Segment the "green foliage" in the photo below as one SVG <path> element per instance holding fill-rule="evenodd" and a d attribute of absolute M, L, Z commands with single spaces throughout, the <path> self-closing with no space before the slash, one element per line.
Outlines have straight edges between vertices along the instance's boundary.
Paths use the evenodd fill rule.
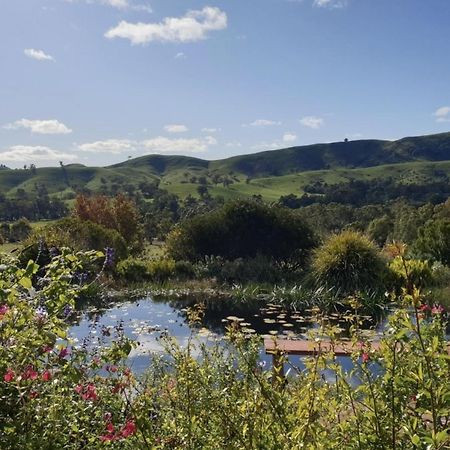
<path fill-rule="evenodd" d="M 259 364 L 261 339 L 245 336 L 231 323 L 224 343 L 207 346 L 192 339 L 182 346 L 169 336 L 161 338 L 168 357 L 154 357 L 146 376 L 137 378 L 124 362 L 134 346 L 119 330 L 107 347 L 77 346 L 67 338 L 68 325 L 64 318 L 64 309 L 73 304 L 84 288 L 75 282 L 73 275 L 102 255 L 95 252 L 72 254 L 65 250 L 46 267 L 40 269 L 32 260 L 22 269 L 12 257 L 1 256 L 0 266 L 0 447 L 5 449 L 66 450 L 110 448 L 126 450 L 243 449 L 371 450 L 408 449 L 444 450 L 450 447 L 448 413 L 450 409 L 450 386 L 448 382 L 448 353 L 441 307 L 427 307 L 418 289 L 406 290 L 397 298 L 398 308 L 389 319 L 389 332 L 383 335 L 379 349 L 375 348 L 360 330 L 361 319 L 358 315 L 350 316 L 353 369 L 349 373 L 343 369 L 333 351 L 339 331 L 320 316 L 310 336 L 318 346 L 325 336 L 331 349 L 304 359 L 305 368 L 294 367 L 297 376 L 283 379 L 279 370 L 265 371 Z M 194 327 L 200 326 L 204 310 L 200 307 L 187 313 Z M 333 373 L 333 383 L 324 381 L 324 373 Z M 42 269 L 46 271 L 41 280 L 35 278 Z M 279 360 L 283 363 L 287 359 L 280 353 Z"/>
<path fill-rule="evenodd" d="M 132 282 L 141 282 L 149 280 L 148 266 L 147 262 L 141 259 L 137 259 L 133 257 L 130 257 L 118 263 L 116 270 L 117 274 L 121 279 Z"/>
<path fill-rule="evenodd" d="M 413 285 L 419 288 L 423 288 L 430 287 L 434 281 L 433 272 L 430 263 L 427 261 L 412 259 L 406 259 L 400 256 L 396 256 L 389 264 L 390 273 L 388 276 L 392 286 L 398 291 L 409 283 L 411 289 Z"/>
<path fill-rule="evenodd" d="M 446 265 L 450 265 L 450 219 L 440 219 L 429 222 L 419 229 L 418 233 L 418 237 L 414 245 L 414 250 L 425 258 L 430 258 L 436 261 L 438 261 Z"/>
<path fill-rule="evenodd" d="M 176 264 L 174 260 L 168 259 L 149 260 L 133 258 L 132 257 L 120 262 L 117 267 L 117 273 L 121 279 L 132 282 L 140 282 L 151 281 L 159 283 L 166 282 L 176 274 Z"/>
<path fill-rule="evenodd" d="M 27 219 L 23 218 L 11 224 L 10 228 L 9 239 L 10 242 L 19 242 L 27 238 L 32 231 L 32 227 Z"/>
<path fill-rule="evenodd" d="M 127 246 L 122 236 L 116 231 L 88 221 L 84 221 L 76 218 L 71 217 L 62 220 L 50 226 L 33 231 L 31 235 L 23 242 L 23 258 L 36 259 L 41 249 L 41 242 L 45 243 L 45 247 L 49 249 L 53 247 L 57 248 L 68 247 L 76 251 L 87 250 L 92 249 L 102 251 L 108 247 L 115 249 L 115 257 L 117 261 L 126 258 L 128 254 Z"/>
<path fill-rule="evenodd" d="M 315 250 L 312 262 L 312 273 L 318 284 L 336 289 L 344 295 L 349 295 L 359 291 L 376 290 L 382 286 L 382 281 L 386 268 L 386 264 L 374 243 L 360 233 L 352 231 L 344 231 L 339 234 L 330 237 L 322 246 Z"/>
<path fill-rule="evenodd" d="M 287 209 L 271 207 L 261 203 L 252 201 L 235 201 L 227 204 L 219 210 L 184 221 L 170 234 L 167 240 L 168 253 L 176 260 L 200 261 L 206 256 L 219 256 L 231 261 L 240 258 L 254 258 L 257 254 L 272 258 L 277 261 L 292 260 L 303 263 L 307 254 L 315 244 L 315 240 L 312 230 L 304 224 L 303 220 Z"/>

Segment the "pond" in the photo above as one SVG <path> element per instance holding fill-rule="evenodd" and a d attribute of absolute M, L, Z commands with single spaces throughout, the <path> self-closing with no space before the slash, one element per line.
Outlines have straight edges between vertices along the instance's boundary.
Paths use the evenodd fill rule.
<path fill-rule="evenodd" d="M 131 353 L 128 361 L 135 373 L 143 373 L 149 365 L 154 354 L 165 354 L 160 339 L 161 333 L 167 333 L 176 339 L 181 346 L 186 345 L 190 337 L 210 345 L 221 341 L 231 320 L 238 321 L 244 333 L 271 336 L 306 339 L 306 331 L 316 326 L 310 311 L 303 314 L 284 311 L 280 306 L 257 301 L 251 302 L 241 302 L 219 299 L 207 301 L 202 329 L 191 327 L 187 321 L 186 309 L 194 304 L 194 301 L 175 300 L 155 300 L 147 296 L 136 300 L 120 302 L 112 305 L 108 308 L 94 308 L 80 314 L 78 321 L 71 328 L 70 333 L 80 344 L 99 345 L 102 340 L 107 342 L 116 327 L 120 327 L 124 334 L 137 342 L 138 346 Z M 348 325 L 343 318 L 336 315 L 331 317 L 336 325 L 340 326 L 343 335 L 347 335 Z M 262 365 L 270 368 L 272 358 L 266 354 L 261 346 L 260 356 Z M 346 370 L 352 369 L 352 360 L 348 357 L 337 358 Z M 288 359 L 293 366 L 303 367 L 302 357 L 293 356 Z M 368 320 L 367 325 L 373 328 L 377 325 Z"/>

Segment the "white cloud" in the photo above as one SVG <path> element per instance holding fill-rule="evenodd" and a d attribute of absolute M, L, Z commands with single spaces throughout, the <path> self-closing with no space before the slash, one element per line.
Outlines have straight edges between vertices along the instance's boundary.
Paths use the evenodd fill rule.
<path fill-rule="evenodd" d="M 174 154 L 187 153 L 198 153 L 208 151 L 209 147 L 217 144 L 217 140 L 211 136 L 207 136 L 203 138 L 189 138 L 191 139 L 178 138 L 174 139 L 160 136 L 155 138 L 139 141 L 123 139 L 111 139 L 78 145 L 78 149 L 84 152 L 103 153 L 118 154 L 134 152 L 145 153 L 170 153 Z"/>
<path fill-rule="evenodd" d="M 187 58 L 185 54 L 186 53 L 180 52 L 178 53 L 173 57 L 176 59 L 185 59 Z"/>
<path fill-rule="evenodd" d="M 436 121 L 440 123 L 445 122 L 450 122 L 450 107 L 448 106 L 444 106 L 439 108 L 435 111 L 434 116 L 436 117 Z"/>
<path fill-rule="evenodd" d="M 348 2 L 347 0 L 314 0 L 313 5 L 317 7 L 323 7 L 332 9 L 341 8 L 347 6 Z"/>
<path fill-rule="evenodd" d="M 206 39 L 210 31 L 217 31 L 226 29 L 227 25 L 227 14 L 216 7 L 208 7 L 198 10 L 189 11 L 186 15 L 178 18 L 172 17 L 168 17 L 159 23 L 130 23 L 126 21 L 122 21 L 115 27 L 105 33 L 105 37 L 109 39 L 119 38 L 128 39 L 133 45 L 146 44 L 156 41 L 163 42 L 172 42 L 179 43 L 194 42 Z"/>
<path fill-rule="evenodd" d="M 261 127 L 270 126 L 281 125 L 281 122 L 277 121 L 270 120 L 264 119 L 257 119 L 251 123 L 242 125 L 245 127 L 248 126 L 257 127 Z"/>
<path fill-rule="evenodd" d="M 34 120 L 22 119 L 6 125 L 2 128 L 13 130 L 22 128 L 29 129 L 32 133 L 41 134 L 68 134 L 72 133 L 72 130 L 62 123 L 57 120 Z"/>
<path fill-rule="evenodd" d="M 201 131 L 205 133 L 215 133 L 219 131 L 221 129 L 213 128 L 202 128 L 202 130 Z"/>
<path fill-rule="evenodd" d="M 130 0 L 65 0 L 70 3 L 81 2 L 92 4 L 99 4 L 108 6 L 122 10 L 131 9 L 131 10 L 140 11 L 151 13 L 152 9 L 150 5 L 146 4 L 135 4 L 130 2 Z"/>
<path fill-rule="evenodd" d="M 283 142 L 287 143 L 291 143 L 297 140 L 298 138 L 296 134 L 290 133 L 285 133 L 283 136 Z"/>
<path fill-rule="evenodd" d="M 118 154 L 135 150 L 137 145 L 135 141 L 120 139 L 108 139 L 110 140 L 99 141 L 88 143 L 82 144 L 78 146 L 79 150 L 86 152 L 101 153 L 105 153 Z"/>
<path fill-rule="evenodd" d="M 164 127 L 165 131 L 169 132 L 170 133 L 183 133 L 188 131 L 188 127 L 184 125 L 180 124 L 169 124 Z"/>
<path fill-rule="evenodd" d="M 39 61 L 54 61 L 54 59 L 51 55 L 47 54 L 42 50 L 39 50 L 30 48 L 24 50 L 24 54 L 28 57 Z"/>
<path fill-rule="evenodd" d="M 323 118 L 318 117 L 314 116 L 306 116 L 301 119 L 300 120 L 301 125 L 313 129 L 317 129 L 321 128 L 324 124 L 324 122 Z"/>
<path fill-rule="evenodd" d="M 142 145 L 145 151 L 149 151 L 153 153 L 171 153 L 175 154 L 184 153 L 198 153 L 207 152 L 210 146 L 217 145 L 217 141 L 213 136 L 208 136 L 204 138 L 181 139 L 183 138 L 171 139 L 164 137 L 157 137 L 153 139 L 142 141 Z"/>
<path fill-rule="evenodd" d="M 65 153 L 43 146 L 33 146 L 17 145 L 11 147 L 7 150 L 0 153 L 0 159 L 3 161 L 28 162 L 41 161 L 56 161 L 66 159 L 72 160 L 77 159 L 77 155 Z"/>

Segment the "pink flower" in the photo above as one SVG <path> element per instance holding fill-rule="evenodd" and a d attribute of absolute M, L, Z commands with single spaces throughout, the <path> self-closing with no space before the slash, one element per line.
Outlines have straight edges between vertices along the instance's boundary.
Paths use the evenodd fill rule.
<path fill-rule="evenodd" d="M 4 376 L 4 381 L 8 383 L 14 380 L 15 374 L 11 369 L 7 369 L 7 370 Z"/>
<path fill-rule="evenodd" d="M 440 305 L 436 305 L 436 303 L 431 310 L 432 314 L 437 315 L 439 315 L 443 313 L 444 312 L 444 308 Z"/>
<path fill-rule="evenodd" d="M 133 435 L 136 431 L 136 426 L 134 421 L 129 420 L 124 427 L 121 432 L 121 434 L 123 438 L 127 438 L 128 436 Z"/>
<path fill-rule="evenodd" d="M 365 352 L 363 352 L 361 356 L 362 360 L 363 363 L 367 363 L 370 359 L 370 357 L 369 353 Z"/>
<path fill-rule="evenodd" d="M 43 381 L 49 382 L 52 378 L 52 373 L 51 375 L 50 371 L 47 370 L 43 372 L 41 377 Z"/>
<path fill-rule="evenodd" d="M 89 383 L 87 386 L 77 385 L 75 389 L 76 392 L 80 394 L 83 400 L 90 400 L 94 401 L 98 399 L 98 395 L 97 394 L 95 385 L 93 383 Z"/>
<path fill-rule="evenodd" d="M 66 348 L 62 348 L 59 353 L 58 355 L 61 359 L 66 357 L 69 353 L 69 350 Z"/>
<path fill-rule="evenodd" d="M 0 320 L 2 319 L 5 314 L 9 311 L 9 309 L 7 305 L 1 305 L 0 308 Z"/>
<path fill-rule="evenodd" d="M 43 352 L 46 353 L 50 353 L 53 349 L 53 347 L 49 345 L 45 345 L 42 349 Z"/>

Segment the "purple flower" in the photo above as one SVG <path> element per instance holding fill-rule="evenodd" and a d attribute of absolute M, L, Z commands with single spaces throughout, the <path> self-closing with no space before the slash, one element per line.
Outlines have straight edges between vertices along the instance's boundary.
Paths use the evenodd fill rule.
<path fill-rule="evenodd" d="M 43 306 L 39 306 L 35 311 L 35 316 L 37 321 L 39 322 L 43 322 L 47 319 L 48 315 L 48 313 L 45 307 Z"/>
<path fill-rule="evenodd" d="M 73 310 L 73 309 L 70 305 L 66 305 L 63 310 L 63 316 L 66 318 L 72 314 Z"/>
<path fill-rule="evenodd" d="M 115 252 L 113 248 L 107 247 L 105 249 L 105 266 L 111 266 L 114 264 Z"/>

